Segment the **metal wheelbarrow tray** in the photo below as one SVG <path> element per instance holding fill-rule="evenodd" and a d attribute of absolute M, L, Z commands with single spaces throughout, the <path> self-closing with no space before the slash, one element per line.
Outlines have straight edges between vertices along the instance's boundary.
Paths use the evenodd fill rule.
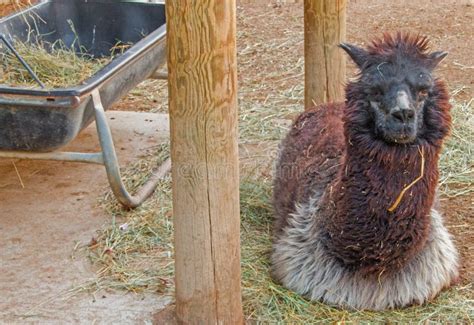
<path fill-rule="evenodd" d="M 54 89 L 28 89 L 0 85 L 0 157 L 47 160 L 75 161 L 105 165 L 109 181 L 114 193 L 121 203 L 128 207 L 135 207 L 141 204 L 153 191 L 158 181 L 170 167 L 169 161 L 162 165 L 135 196 L 129 194 L 121 181 L 118 163 L 110 131 L 104 110 L 141 82 L 151 76 L 166 60 L 166 28 L 164 4 L 110 0 L 46 0 L 37 5 L 0 20 L 0 33 L 9 41 L 35 42 L 39 39 L 51 43 L 60 40 L 67 46 L 79 51 L 79 47 L 87 49 L 87 54 L 97 57 L 110 55 L 110 51 L 118 41 L 135 44 L 126 51 L 112 60 L 109 64 L 79 85 L 68 88 Z M 55 151 L 73 140 L 77 134 L 95 120 L 102 151 L 97 153 L 76 153 Z"/>

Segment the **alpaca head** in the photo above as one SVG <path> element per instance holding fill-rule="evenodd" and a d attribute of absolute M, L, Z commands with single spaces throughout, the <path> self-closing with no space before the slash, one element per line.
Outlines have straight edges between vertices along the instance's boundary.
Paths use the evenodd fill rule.
<path fill-rule="evenodd" d="M 427 125 L 432 119 L 426 117 L 428 107 L 434 103 L 439 97 L 439 91 L 437 81 L 432 75 L 433 70 L 446 56 L 447 52 L 436 52 L 428 53 L 428 41 L 426 37 L 406 35 L 399 33 L 395 35 L 385 34 L 382 39 L 377 39 L 366 49 L 345 43 L 340 45 L 349 55 L 358 67 L 360 71 L 359 78 L 354 82 L 349 84 L 347 91 L 348 102 L 353 101 L 353 105 L 364 111 L 352 112 L 356 114 L 352 121 L 353 127 L 370 133 L 372 138 L 379 139 L 390 144 L 408 144 L 415 143 L 420 136 L 429 128 L 434 126 Z"/>

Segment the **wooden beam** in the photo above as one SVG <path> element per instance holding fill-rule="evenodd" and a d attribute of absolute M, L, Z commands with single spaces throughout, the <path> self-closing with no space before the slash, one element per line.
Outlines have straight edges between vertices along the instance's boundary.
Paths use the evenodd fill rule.
<path fill-rule="evenodd" d="M 240 278 L 240 227 L 237 122 L 236 21 L 236 0 L 215 0 L 203 1 L 173 0 L 166 3 L 167 25 L 169 98 L 171 129 L 171 147 L 173 187 L 173 208 L 175 231 L 175 243 L 176 315 L 179 322 L 188 324 L 243 324 Z"/>
<path fill-rule="evenodd" d="M 304 0 L 305 67 L 305 109 L 308 109 L 318 104 L 329 102 L 340 101 L 344 100 L 344 91 L 343 87 L 345 79 L 345 58 L 342 50 L 339 49 L 337 45 L 345 40 L 346 28 L 346 0 Z"/>

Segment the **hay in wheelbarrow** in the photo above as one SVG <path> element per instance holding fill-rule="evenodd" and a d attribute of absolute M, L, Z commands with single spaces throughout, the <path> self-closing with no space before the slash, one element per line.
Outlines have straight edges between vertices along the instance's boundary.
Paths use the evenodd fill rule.
<path fill-rule="evenodd" d="M 32 69 L 38 77 L 40 81 L 44 82 L 46 88 L 64 88 L 80 84 L 93 75 L 114 59 L 119 54 L 123 53 L 130 45 L 128 44 L 117 43 L 112 49 L 110 55 L 105 57 L 93 57 L 87 54 L 79 53 L 64 45 L 60 40 L 53 44 L 41 43 L 30 43 L 14 42 L 14 47 L 16 50 Z M 33 88 L 37 88 L 38 84 L 15 56 L 10 51 L 6 50 L 0 53 L 0 83 L 14 87 Z"/>

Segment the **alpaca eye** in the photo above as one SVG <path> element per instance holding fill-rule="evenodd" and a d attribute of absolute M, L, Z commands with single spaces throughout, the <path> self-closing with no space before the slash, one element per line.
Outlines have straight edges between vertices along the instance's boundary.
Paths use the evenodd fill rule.
<path fill-rule="evenodd" d="M 418 96 L 421 97 L 426 97 L 428 94 L 428 90 L 426 89 L 420 89 L 418 92 Z"/>
<path fill-rule="evenodd" d="M 383 95 L 383 93 L 381 89 L 379 88 L 375 88 L 373 89 L 372 90 L 372 95 L 376 97 L 379 97 Z"/>

